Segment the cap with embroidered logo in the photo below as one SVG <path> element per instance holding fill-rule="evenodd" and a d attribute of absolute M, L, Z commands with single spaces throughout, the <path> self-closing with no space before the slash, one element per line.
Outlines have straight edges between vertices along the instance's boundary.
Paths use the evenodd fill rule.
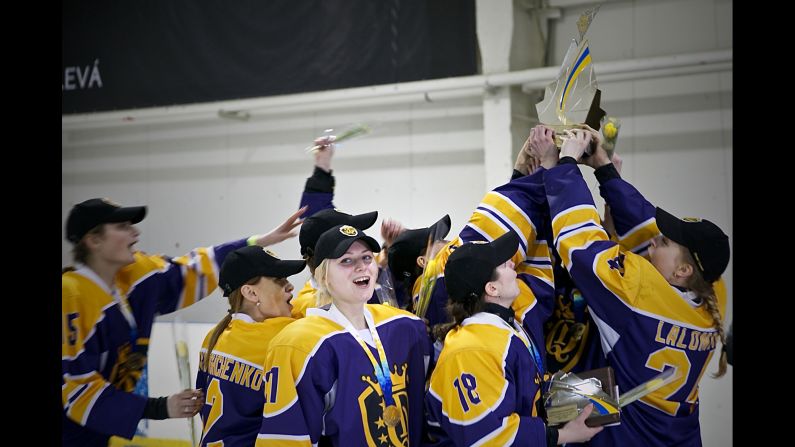
<path fill-rule="evenodd" d="M 349 225 L 337 225 L 322 234 L 318 240 L 315 249 L 315 261 L 318 266 L 324 259 L 336 259 L 341 257 L 355 241 L 362 241 L 371 251 L 376 252 L 380 251 L 380 246 L 376 240 L 354 227 Z"/>
<path fill-rule="evenodd" d="M 360 230 L 364 230 L 371 227 L 377 219 L 378 215 L 377 211 L 355 215 L 348 214 L 335 209 L 324 209 L 305 219 L 302 224 L 299 234 L 300 251 L 302 255 L 312 254 L 315 250 L 315 245 L 322 234 L 331 228 L 338 225 L 350 225 Z"/>
<path fill-rule="evenodd" d="M 237 249 L 227 255 L 221 267 L 219 277 L 219 284 L 223 292 L 223 296 L 227 296 L 235 290 L 243 286 L 250 280 L 257 277 L 286 278 L 302 271 L 306 264 L 304 260 L 281 260 L 272 252 L 260 246 L 253 245 Z"/>
<path fill-rule="evenodd" d="M 680 219 L 658 207 L 656 211 L 656 222 L 659 229 L 664 236 L 683 246 L 687 247 L 696 262 L 698 269 L 706 281 L 711 282 L 717 281 L 728 265 L 730 257 L 730 249 L 728 237 L 717 225 L 707 220 L 687 217 Z"/>

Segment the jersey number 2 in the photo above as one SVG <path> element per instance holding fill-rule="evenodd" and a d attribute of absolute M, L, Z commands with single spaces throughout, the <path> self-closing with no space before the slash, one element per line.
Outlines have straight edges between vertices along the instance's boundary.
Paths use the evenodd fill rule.
<path fill-rule="evenodd" d="M 205 403 L 211 406 L 207 419 L 204 424 L 204 428 L 202 432 L 202 439 L 216 422 L 223 414 L 223 394 L 220 387 L 220 382 L 218 378 L 213 378 L 206 390 L 206 398 Z M 218 443 L 208 443 L 207 447 L 218 446 L 222 446 L 223 442 Z"/>
<path fill-rule="evenodd" d="M 671 415 L 675 416 L 679 407 L 680 403 L 670 400 L 685 384 L 688 378 L 691 367 L 690 361 L 685 353 L 681 350 L 670 347 L 664 347 L 654 352 L 649 355 L 645 366 L 651 369 L 662 372 L 667 366 L 673 367 L 677 376 L 674 380 L 660 388 L 652 394 L 641 399 L 642 400 Z M 662 395 L 664 397 L 650 398 L 655 394 L 658 396 Z M 690 392 L 688 396 L 693 396 L 694 392 Z"/>

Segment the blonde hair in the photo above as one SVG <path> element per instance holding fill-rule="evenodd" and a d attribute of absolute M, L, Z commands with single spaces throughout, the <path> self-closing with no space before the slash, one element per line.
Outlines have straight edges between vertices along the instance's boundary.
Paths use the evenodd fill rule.
<path fill-rule="evenodd" d="M 695 292 L 698 297 L 702 300 L 706 309 L 712 317 L 714 327 L 719 335 L 722 345 L 726 345 L 726 335 L 718 305 L 717 298 L 713 285 L 704 279 L 693 257 L 690 252 L 686 247 L 682 246 L 681 251 L 684 262 L 692 264 L 694 272 L 687 280 L 686 287 Z M 718 378 L 722 376 L 726 373 L 728 364 L 727 354 L 725 350 L 721 350 L 719 356 L 719 368 L 717 372 L 710 375 L 714 378 Z"/>
<path fill-rule="evenodd" d="M 315 293 L 316 307 L 322 307 L 332 302 L 332 298 L 328 281 L 328 272 L 331 260 L 325 258 L 315 269 L 314 274 L 314 278 L 317 285 L 317 288 Z"/>
<path fill-rule="evenodd" d="M 211 353 L 220 336 L 229 325 L 232 319 L 232 314 L 237 313 L 241 310 L 243 302 L 243 296 L 241 290 L 242 286 L 241 286 L 229 294 L 228 299 L 230 306 L 226 316 L 215 326 L 208 342 L 207 351 L 203 360 L 202 365 L 204 372 L 208 371 Z M 256 276 L 245 283 L 245 285 L 253 285 L 257 283 L 261 280 L 262 276 Z"/>

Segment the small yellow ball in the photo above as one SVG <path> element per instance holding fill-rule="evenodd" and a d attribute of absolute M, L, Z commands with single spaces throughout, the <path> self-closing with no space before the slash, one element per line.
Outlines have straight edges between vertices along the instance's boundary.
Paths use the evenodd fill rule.
<path fill-rule="evenodd" d="M 611 122 L 608 122 L 604 127 L 603 132 L 605 137 L 609 139 L 613 139 L 617 136 L 618 130 L 615 125 Z"/>

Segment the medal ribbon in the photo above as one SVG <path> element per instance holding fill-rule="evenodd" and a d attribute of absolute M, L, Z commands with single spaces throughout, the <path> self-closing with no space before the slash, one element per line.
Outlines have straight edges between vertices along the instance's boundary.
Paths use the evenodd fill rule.
<path fill-rule="evenodd" d="M 520 338 L 527 342 L 527 347 L 532 357 L 532 359 L 536 367 L 536 374 L 539 380 L 539 383 L 543 383 L 542 378 L 544 374 L 543 365 L 540 353 L 536 347 L 531 337 L 529 336 L 521 325 L 514 321 L 512 329 Z M 512 327 L 501 318 L 499 319 L 507 326 Z"/>
<path fill-rule="evenodd" d="M 373 339 L 380 361 L 379 363 L 373 355 L 370 349 L 350 322 L 340 313 L 338 314 L 348 322 L 346 329 L 356 340 L 360 345 L 368 357 L 373 367 L 378 382 L 381 388 L 386 406 L 397 405 L 392 392 L 392 383 L 387 360 L 386 354 L 377 331 L 375 329 L 375 325 L 369 313 L 365 308 L 364 316 L 370 333 Z"/>

